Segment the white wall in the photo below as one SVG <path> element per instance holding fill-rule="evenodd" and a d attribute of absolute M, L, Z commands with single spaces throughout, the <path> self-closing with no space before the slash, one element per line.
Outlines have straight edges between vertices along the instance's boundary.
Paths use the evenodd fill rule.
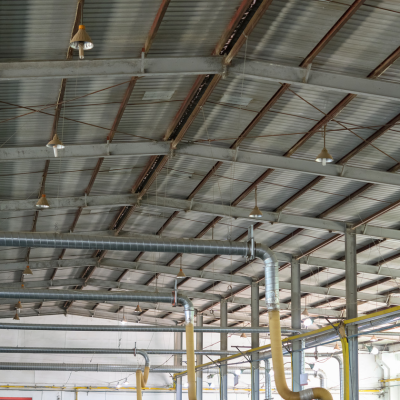
<path fill-rule="evenodd" d="M 174 333 L 100 332 L 29 331 L 1 330 L 1 346 L 38 347 L 54 347 L 133 348 L 137 343 L 137 348 L 144 349 L 153 348 L 174 349 Z M 79 386 L 104 386 L 113 387 L 117 381 L 127 377 L 135 387 L 135 376 L 125 373 L 21 371 L 0 371 L 0 385 L 18 385 L 39 386 L 48 385 L 72 387 Z M 143 365 L 143 358 L 129 355 L 114 355 L 8 354 L 0 353 L 0 362 L 67 363 L 117 364 Z M 378 380 L 383 378 L 383 372 L 372 355 L 360 354 L 360 389 L 375 389 L 379 387 Z M 50 316 L 22 318 L 22 322 L 30 323 L 102 325 L 117 325 L 116 321 L 67 315 L 69 316 Z M 318 365 L 328 376 L 328 389 L 331 389 L 335 400 L 339 400 L 339 373 L 337 360 L 320 357 Z M 19 392 L 0 389 L 0 396 L 31 397 L 35 400 L 57 400 L 57 392 L 25 391 Z M 80 393 L 79 398 L 90 400 L 107 400 L 136 399 L 135 393 L 120 392 L 116 393 L 93 392 L 87 394 Z M 160 374 L 150 373 L 148 387 L 164 388 L 171 384 L 172 380 L 169 374 Z M 204 348 L 219 350 L 219 333 L 204 334 Z M 251 346 L 250 337 L 243 339 L 236 335 L 228 338 L 228 350 L 236 350 L 233 346 Z M 173 366 L 173 356 L 150 355 L 152 365 L 168 364 Z M 147 399 L 174 400 L 174 393 L 147 393 Z M 245 389 L 250 387 L 250 375 L 242 375 L 238 386 Z M 231 393 L 228 398 L 240 400 L 248 399 L 248 393 Z M 64 392 L 59 400 L 74 400 L 74 392 Z M 319 379 L 310 376 L 309 388 L 319 386 Z M 218 392 L 204 394 L 206 400 L 219 399 Z M 360 399 L 375 399 L 378 395 L 360 393 Z M 264 371 L 262 362 L 260 381 L 264 385 Z M 332 348 L 318 347 L 319 352 L 332 351 Z M 285 357 L 285 367 L 290 369 L 290 359 Z M 233 375 L 229 375 L 228 385 L 233 387 Z M 218 387 L 218 378 L 216 374 L 212 380 Z M 280 396 L 273 393 L 274 399 L 279 400 Z M 306 358 L 307 362 L 314 363 L 313 359 Z M 263 339 L 261 345 L 269 342 Z M 183 398 L 187 398 L 185 392 Z M 260 398 L 264 398 L 263 392 Z"/>

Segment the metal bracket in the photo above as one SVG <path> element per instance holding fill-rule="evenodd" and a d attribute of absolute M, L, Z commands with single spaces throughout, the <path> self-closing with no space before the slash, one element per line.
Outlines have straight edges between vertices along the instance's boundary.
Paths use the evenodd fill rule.
<path fill-rule="evenodd" d="M 233 162 L 236 162 L 237 160 L 237 158 L 239 150 L 239 145 L 237 148 L 236 146 L 235 153 L 233 158 Z"/>
<path fill-rule="evenodd" d="M 136 343 L 135 341 L 134 354 L 135 358 L 137 356 L 136 351 Z"/>
<path fill-rule="evenodd" d="M 341 177 L 343 177 L 344 172 L 346 165 L 347 164 L 344 164 L 341 171 L 340 176 Z"/>
<path fill-rule="evenodd" d="M 85 191 L 84 197 L 85 207 L 89 206 L 87 204 L 87 194 Z"/>
<path fill-rule="evenodd" d="M 141 74 L 144 74 L 145 72 L 145 65 L 144 67 L 145 61 L 145 54 L 144 49 L 142 49 L 141 56 Z"/>
<path fill-rule="evenodd" d="M 107 157 L 108 156 L 110 156 L 110 150 L 109 145 L 110 147 L 110 141 L 109 137 L 107 137 L 106 150 Z"/>
<path fill-rule="evenodd" d="M 309 76 L 311 71 L 312 63 L 310 63 L 310 65 L 309 63 L 305 69 L 304 77 L 303 78 L 302 82 L 304 83 L 308 83 Z"/>
<path fill-rule="evenodd" d="M 248 258 L 251 261 L 255 259 L 255 249 L 254 232 L 254 228 L 252 224 L 248 229 L 248 239 L 249 251 L 250 253 Z"/>
<path fill-rule="evenodd" d="M 194 199 L 194 197 L 192 197 L 191 201 L 190 199 L 190 204 L 188 209 L 184 211 L 187 212 L 188 212 L 192 210 L 193 203 Z"/>

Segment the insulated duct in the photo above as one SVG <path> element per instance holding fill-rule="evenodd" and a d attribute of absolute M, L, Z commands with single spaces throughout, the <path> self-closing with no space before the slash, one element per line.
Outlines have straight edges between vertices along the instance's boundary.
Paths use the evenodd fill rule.
<path fill-rule="evenodd" d="M 269 310 L 271 345 L 275 377 L 279 394 L 286 400 L 301 400 L 306 400 L 316 398 L 324 400 L 332 400 L 330 393 L 323 389 L 306 390 L 299 393 L 293 393 L 288 389 L 285 378 L 283 364 L 283 355 L 281 345 L 281 332 L 279 314 L 279 295 L 278 262 L 273 252 L 267 247 L 259 244 L 227 241 L 216 241 L 154 238 L 114 237 L 87 236 L 72 234 L 20 233 L 0 232 L 0 246 L 16 247 L 65 248 L 101 250 L 164 252 L 221 255 L 231 255 L 255 257 L 260 258 L 265 264 L 266 305 Z M 184 302 L 185 310 L 187 341 L 187 352 L 189 391 L 189 400 L 196 400 L 194 357 L 194 311 Z M 89 299 L 86 291 L 73 295 L 64 290 L 57 295 L 51 291 L 36 291 L 48 294 L 39 299 L 64 300 L 87 300 L 108 301 L 109 292 L 99 299 L 95 294 Z M 4 291 L 0 291 L 0 298 L 10 297 L 10 293 L 18 294 L 13 298 L 32 298 L 30 293 L 34 291 Z M 114 301 L 138 301 L 121 292 L 113 296 L 121 296 L 120 298 L 112 297 Z M 145 296 L 141 301 L 163 301 L 170 302 L 172 296 L 163 296 L 166 300 L 150 300 L 153 296 Z M 67 297 L 69 293 L 72 297 Z"/>

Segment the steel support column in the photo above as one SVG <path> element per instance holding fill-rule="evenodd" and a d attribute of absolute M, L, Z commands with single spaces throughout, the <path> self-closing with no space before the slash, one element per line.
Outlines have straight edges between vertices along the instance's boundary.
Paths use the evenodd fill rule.
<path fill-rule="evenodd" d="M 182 377 L 180 376 L 176 378 L 176 397 L 175 395 L 176 400 L 182 400 Z M 177 350 L 181 350 L 182 348 L 182 332 L 175 332 L 174 335 L 174 349 Z M 181 354 L 178 354 L 174 355 L 174 365 L 177 366 L 181 366 L 182 364 L 182 356 Z"/>
<path fill-rule="evenodd" d="M 220 396 L 220 400 L 227 400 L 228 396 L 228 385 L 227 366 L 226 362 L 221 363 L 221 373 Z M 227 327 L 228 318 L 227 307 L 227 300 L 222 300 L 220 304 L 220 327 Z M 228 341 L 228 337 L 227 333 L 220 333 L 220 350 L 227 350 L 228 346 L 227 341 Z"/>
<path fill-rule="evenodd" d="M 204 371 L 200 370 L 196 372 L 196 392 L 197 400 L 202 400 L 203 396 L 203 372 Z M 197 332 L 196 335 L 196 349 L 199 350 L 203 350 L 203 333 L 201 332 Z M 196 320 L 196 324 L 199 328 L 203 326 L 203 315 L 199 313 L 197 313 Z M 199 365 L 203 363 L 203 357 L 201 354 L 197 354 L 196 357 L 196 365 Z"/>
<path fill-rule="evenodd" d="M 258 353 L 253 353 L 251 357 L 251 400 L 259 400 L 259 390 L 260 386 L 259 381 L 259 368 Z M 253 282 L 251 286 L 251 326 L 254 327 L 259 326 L 259 286 L 257 282 Z M 251 347 L 255 348 L 259 347 L 259 333 L 251 333 Z"/>
<path fill-rule="evenodd" d="M 300 279 L 300 264 L 298 260 L 293 259 L 291 263 L 291 302 L 292 308 L 291 315 L 292 329 L 301 329 L 301 302 Z M 301 363 L 302 359 L 301 348 L 301 340 L 293 341 L 292 364 L 292 391 L 299 392 L 301 388 L 300 385 Z"/>
<path fill-rule="evenodd" d="M 345 236 L 345 251 L 346 273 L 345 275 L 346 279 L 346 318 L 348 319 L 357 317 L 357 278 L 356 247 L 356 234 L 351 229 L 346 229 Z M 358 400 L 359 395 L 358 374 L 358 337 L 353 337 L 348 339 L 349 347 L 350 379 L 350 396 L 351 400 Z M 349 326 L 347 329 L 347 335 L 350 336 L 357 334 L 357 327 L 353 326 Z"/>

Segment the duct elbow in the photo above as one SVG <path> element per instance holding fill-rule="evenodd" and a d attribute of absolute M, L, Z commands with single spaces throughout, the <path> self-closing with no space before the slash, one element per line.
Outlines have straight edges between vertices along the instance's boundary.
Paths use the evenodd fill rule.
<path fill-rule="evenodd" d="M 256 253 L 256 257 L 260 258 L 264 262 L 265 274 L 265 299 L 268 310 L 279 310 L 280 306 L 279 297 L 279 266 L 278 261 L 275 254 L 269 247 L 257 244 Z"/>
<path fill-rule="evenodd" d="M 146 351 L 142 350 L 136 350 L 136 354 L 139 354 L 144 358 L 145 362 L 145 367 L 150 367 L 150 359 Z"/>
<path fill-rule="evenodd" d="M 178 293 L 177 299 L 178 303 L 182 305 L 183 305 L 184 309 L 185 319 L 185 323 L 188 324 L 190 323 L 194 325 L 194 317 L 195 311 L 194 306 L 191 300 L 186 296 L 179 294 Z"/>

